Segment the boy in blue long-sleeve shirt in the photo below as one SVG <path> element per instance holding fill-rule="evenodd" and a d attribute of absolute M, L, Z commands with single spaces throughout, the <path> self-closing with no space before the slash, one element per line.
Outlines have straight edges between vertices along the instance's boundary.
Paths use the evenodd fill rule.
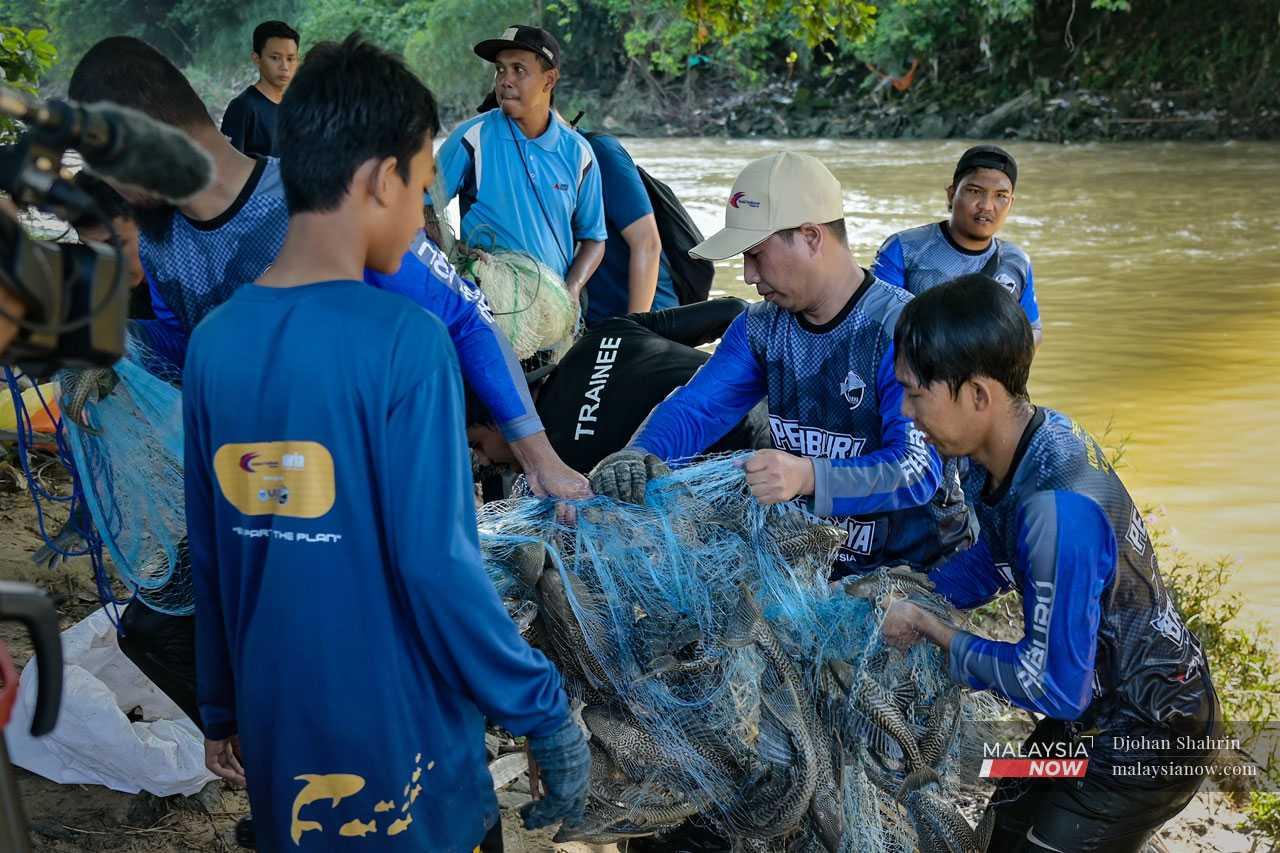
<path fill-rule="evenodd" d="M 932 501 L 939 492 L 942 463 L 900 408 L 902 389 L 893 374 L 892 325 L 911 294 L 881 283 L 855 263 L 847 244 L 840 183 L 819 161 L 806 155 L 783 153 L 751 162 L 737 178 L 726 209 L 726 227 L 690 252 L 717 261 L 743 253 L 745 280 L 764 297 L 731 323 L 714 355 L 689 381 L 653 410 L 627 448 L 604 459 L 591 475 L 594 491 L 628 500 L 642 499 L 642 484 L 654 467 L 645 455 L 673 461 L 700 453 L 728 432 L 760 399 L 767 398 L 773 449 L 757 451 L 745 464 L 747 482 L 761 503 L 778 503 L 804 497 L 807 510 L 849 530 L 837 558 L 836 577 L 862 572 L 891 560 L 927 567 L 962 544 L 946 536 Z"/>
<path fill-rule="evenodd" d="M 513 732 L 527 734 L 551 793 L 525 814 L 530 826 L 581 816 L 590 758 L 554 667 L 521 639 L 483 570 L 479 555 L 456 357 L 442 322 L 399 297 L 366 286 L 364 267 L 393 274 L 422 219 L 420 199 L 434 176 L 431 138 L 438 128 L 434 99 L 400 61 L 354 37 L 313 48 L 283 103 L 280 116 L 281 176 L 291 213 L 288 236 L 274 266 L 209 314 L 192 336 L 184 378 L 186 509 L 196 601 L 198 690 L 209 768 L 222 777 L 248 783 L 258 849 L 470 851 L 495 830 L 498 809 L 485 763 L 482 720 L 487 716 Z"/>
<path fill-rule="evenodd" d="M 1018 643 L 998 642 L 953 628 L 911 602 L 895 602 L 881 625 L 886 641 L 904 648 L 924 637 L 948 651 L 952 677 L 974 689 L 989 690 L 1017 706 L 1044 716 L 1031 741 L 1086 746 L 1090 765 L 1082 781 L 1002 780 L 992 801 L 996 816 L 992 851 L 1139 851 L 1158 826 L 1182 810 L 1200 785 L 1214 738 L 1218 704 L 1200 642 L 1184 623 L 1162 579 L 1142 517 L 1098 443 L 1066 415 L 1031 404 L 1025 387 L 1035 349 L 1031 325 L 1019 305 L 1001 284 L 984 275 L 968 275 L 918 295 L 901 314 L 895 333 L 898 377 L 906 389 L 905 410 L 942 454 L 969 457 L 973 467 L 964 487 L 981 523 L 979 543 L 930 573 L 938 591 L 959 608 L 977 607 L 1008 588 L 1021 592 L 1026 633 Z"/>

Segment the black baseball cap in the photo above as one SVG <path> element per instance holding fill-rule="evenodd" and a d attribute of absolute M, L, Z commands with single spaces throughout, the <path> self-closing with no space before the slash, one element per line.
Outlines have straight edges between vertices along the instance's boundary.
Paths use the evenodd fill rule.
<path fill-rule="evenodd" d="M 995 145 L 979 145 L 970 148 L 963 153 L 956 166 L 953 176 L 953 184 L 958 182 L 967 174 L 976 168 L 988 168 L 1003 172 L 1009 177 L 1011 184 L 1016 187 L 1018 171 L 1016 161 L 1008 152 Z"/>
<path fill-rule="evenodd" d="M 554 68 L 560 65 L 560 47 L 557 41 L 549 32 L 537 27 L 522 25 L 510 25 L 499 38 L 484 40 L 475 45 L 473 49 L 478 56 L 490 62 L 494 62 L 501 51 L 511 49 L 517 49 L 530 51 L 548 60 Z"/>

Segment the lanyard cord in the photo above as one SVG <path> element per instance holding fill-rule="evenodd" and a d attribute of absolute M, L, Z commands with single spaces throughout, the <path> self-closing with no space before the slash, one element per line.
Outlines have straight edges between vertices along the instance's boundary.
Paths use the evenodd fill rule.
<path fill-rule="evenodd" d="M 527 180 L 544 219 L 550 231 L 557 248 L 565 264 L 565 276 L 567 277 L 570 264 L 570 260 L 561 243 L 555 227 L 538 191 L 523 150 L 515 134 L 514 122 L 504 113 L 504 117 L 509 127 L 510 134 L 521 160 Z M 549 121 L 556 121 L 553 114 Z"/>

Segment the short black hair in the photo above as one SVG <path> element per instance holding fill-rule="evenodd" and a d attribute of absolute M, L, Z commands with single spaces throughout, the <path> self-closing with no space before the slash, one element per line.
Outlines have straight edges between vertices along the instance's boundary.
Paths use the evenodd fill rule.
<path fill-rule="evenodd" d="M 70 223 L 75 229 L 105 225 L 103 217 L 108 220 L 122 219 L 131 220 L 136 218 L 131 207 L 119 193 L 104 181 L 82 170 L 74 176 L 72 183 L 92 199 L 98 208 L 97 212 L 82 214 Z"/>
<path fill-rule="evenodd" d="M 1027 383 L 1035 349 L 1032 328 L 1021 306 L 1008 290 L 989 276 L 973 273 L 941 284 L 912 299 L 903 309 L 895 326 L 894 343 L 897 356 L 924 387 L 939 381 L 946 382 L 955 398 L 964 383 L 977 376 L 984 376 L 999 382 L 1013 398 L 1029 401 Z"/>
<path fill-rule="evenodd" d="M 212 123 L 206 107 L 181 71 L 167 58 L 153 47 L 135 37 L 117 36 L 100 40 L 83 56 L 73 72 L 69 83 L 68 96 L 72 99 L 84 103 L 108 101 L 136 109 L 157 120 L 179 128 L 190 128 Z"/>
<path fill-rule="evenodd" d="M 822 223 L 832 235 L 844 245 L 848 245 L 847 227 L 844 219 L 840 218 L 826 223 Z M 794 227 L 781 230 L 777 232 L 780 235 L 789 243 L 793 242 L 794 236 L 798 231 L 800 227 Z"/>
<path fill-rule="evenodd" d="M 495 424 L 495 419 L 487 406 L 474 391 L 469 382 L 464 382 L 465 427 L 469 428 L 475 426 L 491 426 Z"/>
<path fill-rule="evenodd" d="M 359 166 L 371 159 L 397 158 L 397 173 L 407 183 L 412 159 L 440 129 L 436 98 L 399 58 L 365 41 L 359 33 L 353 33 L 340 43 L 326 41 L 311 48 L 283 99 L 278 116 L 278 147 L 281 152 L 280 168 L 287 204 L 292 214 L 333 210 L 340 205 Z"/>
<path fill-rule="evenodd" d="M 282 21 L 273 20 L 260 23 L 253 31 L 253 52 L 260 55 L 265 47 L 268 40 L 272 38 L 290 39 L 294 41 L 296 45 L 300 44 L 300 38 L 298 32 L 288 24 Z"/>

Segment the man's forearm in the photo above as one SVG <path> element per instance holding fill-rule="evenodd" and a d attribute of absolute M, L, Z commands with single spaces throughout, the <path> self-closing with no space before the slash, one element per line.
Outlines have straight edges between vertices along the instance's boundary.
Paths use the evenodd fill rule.
<path fill-rule="evenodd" d="M 640 313 L 651 311 L 656 292 L 660 263 L 660 251 L 647 250 L 641 251 L 632 251 L 629 264 L 629 296 L 628 313 Z"/>
<path fill-rule="evenodd" d="M 546 431 L 543 430 L 509 443 L 516 460 L 525 471 L 537 469 L 541 465 L 559 458 L 550 444 Z"/>
<path fill-rule="evenodd" d="M 603 258 L 604 252 L 604 245 L 603 241 L 584 240 L 580 243 L 565 280 L 566 287 L 575 298 L 580 295 L 587 282 L 598 267 Z"/>

